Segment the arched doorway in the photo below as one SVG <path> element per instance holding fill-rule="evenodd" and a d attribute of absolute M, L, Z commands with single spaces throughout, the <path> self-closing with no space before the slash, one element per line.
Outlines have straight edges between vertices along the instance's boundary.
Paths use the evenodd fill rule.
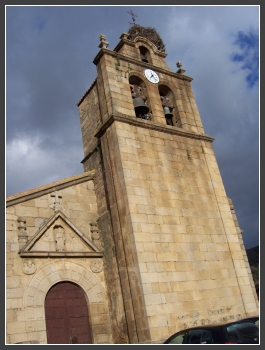
<path fill-rule="evenodd" d="M 71 282 L 66 281 L 55 284 L 48 292 L 45 299 L 45 315 L 46 321 L 47 343 L 50 344 L 71 344 L 75 343 L 82 344 L 91 344 L 92 340 L 89 322 L 88 311 L 88 307 L 85 295 L 82 289 L 77 285 Z"/>

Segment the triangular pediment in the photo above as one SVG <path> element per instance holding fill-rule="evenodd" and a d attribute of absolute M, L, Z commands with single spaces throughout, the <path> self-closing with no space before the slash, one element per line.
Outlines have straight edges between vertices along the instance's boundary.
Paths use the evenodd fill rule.
<path fill-rule="evenodd" d="M 103 255 L 101 250 L 83 233 L 68 219 L 64 213 L 59 210 L 44 224 L 19 252 L 21 257 L 33 257 L 31 256 L 48 257 L 100 257 Z"/>

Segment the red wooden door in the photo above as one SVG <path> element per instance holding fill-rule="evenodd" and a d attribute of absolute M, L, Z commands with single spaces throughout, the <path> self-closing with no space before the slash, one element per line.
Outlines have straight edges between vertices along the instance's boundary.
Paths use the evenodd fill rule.
<path fill-rule="evenodd" d="M 74 343 L 83 344 L 91 344 L 92 341 L 89 323 L 87 302 L 83 291 L 80 287 L 73 283 L 69 282 L 60 282 L 52 287 L 48 292 L 45 299 L 45 314 L 46 320 L 47 342 L 49 344 L 70 344 Z"/>

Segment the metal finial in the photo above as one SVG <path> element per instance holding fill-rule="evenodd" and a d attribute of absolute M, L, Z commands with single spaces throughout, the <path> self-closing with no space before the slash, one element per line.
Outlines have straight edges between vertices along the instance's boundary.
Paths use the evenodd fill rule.
<path fill-rule="evenodd" d="M 132 19 L 133 23 L 129 22 L 129 23 L 134 25 L 135 23 L 135 17 L 139 17 L 138 16 L 134 14 L 132 10 L 126 12 L 129 13 L 132 17 Z"/>
<path fill-rule="evenodd" d="M 182 66 L 182 64 L 179 60 L 176 64 L 178 68 L 181 68 Z"/>

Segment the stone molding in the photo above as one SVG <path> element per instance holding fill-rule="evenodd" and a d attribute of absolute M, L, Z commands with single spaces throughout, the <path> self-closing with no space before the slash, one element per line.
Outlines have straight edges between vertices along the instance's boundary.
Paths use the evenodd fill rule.
<path fill-rule="evenodd" d="M 175 77 L 175 78 L 185 80 L 189 82 L 190 82 L 194 79 L 190 77 L 185 75 L 181 75 L 170 70 L 167 70 L 149 63 L 146 63 L 137 59 L 135 59 L 126 55 L 110 50 L 111 49 L 102 48 L 99 52 L 95 58 L 93 62 L 96 66 L 99 62 L 101 57 L 105 54 L 109 55 L 115 58 L 118 57 L 123 60 L 130 63 L 135 64 L 138 66 L 142 66 L 144 68 L 151 68 L 160 73 Z"/>
<path fill-rule="evenodd" d="M 143 43 L 151 49 L 153 50 L 154 54 L 155 54 L 164 58 L 168 55 L 167 54 L 166 52 L 163 52 L 157 49 L 156 45 L 148 39 L 144 37 L 138 36 L 134 39 L 135 44 L 136 43 L 141 42 Z"/>
<path fill-rule="evenodd" d="M 85 161 L 89 158 L 90 158 L 90 157 L 93 153 L 98 151 L 100 146 L 100 142 L 98 142 L 95 148 L 90 152 L 82 159 L 81 163 L 84 164 Z"/>
<path fill-rule="evenodd" d="M 43 225 L 19 252 L 20 258 L 31 257 L 102 257 L 103 255 L 102 251 L 88 238 L 68 219 L 64 213 L 59 210 Z M 79 239 L 85 243 L 92 251 L 84 252 L 86 251 L 75 252 L 77 251 L 31 251 L 31 249 L 34 245 L 57 220 L 59 218 L 72 229 Z"/>
<path fill-rule="evenodd" d="M 205 141 L 209 142 L 213 142 L 215 139 L 209 135 L 197 133 L 189 131 L 184 130 L 184 129 L 172 126 L 163 125 L 150 121 L 148 121 L 138 118 L 116 113 L 109 116 L 109 117 L 101 126 L 94 135 L 95 137 L 100 138 L 106 131 L 111 125 L 115 121 L 117 121 L 129 124 L 137 127 L 141 127 L 157 131 L 171 134 Z"/>
<path fill-rule="evenodd" d="M 67 258 L 72 257 L 77 258 L 75 257 L 84 258 L 90 258 L 101 257 L 103 256 L 103 252 L 55 252 L 57 251 L 51 252 L 43 252 L 29 251 L 27 252 L 23 251 L 19 253 L 19 254 L 21 258 L 42 258 L 40 257 L 47 258 L 53 258 L 57 257 L 58 258 L 62 258 L 66 257 Z"/>

